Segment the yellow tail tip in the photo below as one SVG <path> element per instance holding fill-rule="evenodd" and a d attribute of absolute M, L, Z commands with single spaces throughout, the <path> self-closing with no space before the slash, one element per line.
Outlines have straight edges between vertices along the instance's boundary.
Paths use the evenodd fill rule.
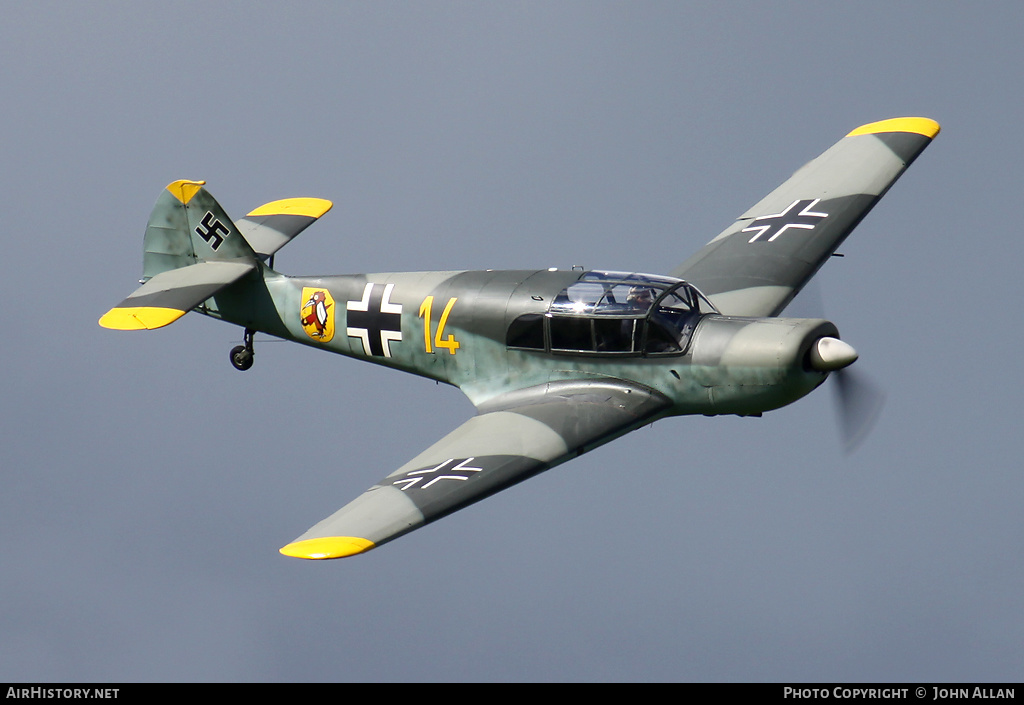
<path fill-rule="evenodd" d="M 314 218 L 319 218 L 332 208 L 333 204 L 330 200 L 316 198 L 290 198 L 271 202 L 261 206 L 246 215 L 253 217 L 272 215 L 296 215 Z"/>
<path fill-rule="evenodd" d="M 182 203 L 186 205 L 207 182 L 203 181 L 179 180 L 173 182 L 165 188 Z"/>
<path fill-rule="evenodd" d="M 183 316 L 187 312 L 175 309 L 154 307 L 115 307 L 102 316 L 98 322 L 100 326 L 110 329 L 119 330 L 136 330 L 155 329 L 168 325 Z"/>
<path fill-rule="evenodd" d="M 905 132 L 919 134 L 932 139 L 940 132 L 941 126 L 932 119 L 920 117 L 904 117 L 880 121 L 863 125 L 850 132 L 847 136 L 852 136 L 868 134 L 876 134 L 894 132 Z"/>
<path fill-rule="evenodd" d="M 366 539 L 355 537 L 326 537 L 294 542 L 280 549 L 280 553 L 287 556 L 313 560 L 318 560 L 340 558 L 359 554 L 367 551 L 375 547 L 374 543 Z"/>

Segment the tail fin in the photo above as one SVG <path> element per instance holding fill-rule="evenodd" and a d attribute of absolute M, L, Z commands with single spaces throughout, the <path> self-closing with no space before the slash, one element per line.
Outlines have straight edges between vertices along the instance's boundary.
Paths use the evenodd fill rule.
<path fill-rule="evenodd" d="M 156 201 L 145 235 L 143 263 L 144 284 L 100 319 L 100 326 L 122 330 L 153 329 L 169 324 L 257 267 L 257 255 L 218 203 L 203 187 L 205 182 L 181 180 L 171 183 Z"/>
<path fill-rule="evenodd" d="M 179 180 L 168 185 L 157 201 L 151 214 L 144 239 L 143 278 L 148 279 L 160 273 L 206 261 L 229 260 L 255 260 L 256 254 L 216 200 L 203 187 L 206 182 Z"/>

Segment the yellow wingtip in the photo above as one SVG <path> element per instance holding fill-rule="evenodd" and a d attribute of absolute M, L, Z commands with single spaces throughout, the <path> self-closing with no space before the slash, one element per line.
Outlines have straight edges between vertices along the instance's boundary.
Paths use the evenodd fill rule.
<path fill-rule="evenodd" d="M 180 180 L 172 182 L 165 188 L 182 203 L 186 205 L 207 182 L 203 181 Z"/>
<path fill-rule="evenodd" d="M 158 328 L 168 325 L 182 316 L 187 312 L 175 309 L 152 307 L 115 307 L 102 316 L 98 322 L 100 326 L 115 330 L 149 330 Z"/>
<path fill-rule="evenodd" d="M 374 543 L 366 539 L 355 537 L 324 537 L 294 542 L 279 549 L 283 555 L 300 558 L 314 560 L 332 559 L 346 557 L 365 552 L 375 547 Z"/>
<path fill-rule="evenodd" d="M 302 197 L 278 200 L 263 205 L 250 212 L 247 216 L 286 215 L 297 215 L 310 217 L 315 219 L 321 217 L 333 207 L 333 203 L 326 199 Z"/>
<path fill-rule="evenodd" d="M 884 120 L 860 126 L 849 133 L 848 136 L 894 132 L 905 132 L 919 134 L 929 138 L 934 138 L 940 131 L 941 127 L 935 120 L 921 117 L 903 117 Z"/>

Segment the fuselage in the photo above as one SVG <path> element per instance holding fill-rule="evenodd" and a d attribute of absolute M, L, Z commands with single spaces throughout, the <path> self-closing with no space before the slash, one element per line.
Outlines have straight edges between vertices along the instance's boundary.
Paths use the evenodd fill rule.
<path fill-rule="evenodd" d="M 669 277 L 631 273 L 551 270 L 504 270 L 385 273 L 313 277 L 288 277 L 262 265 L 254 273 L 199 307 L 200 312 L 264 333 L 459 386 L 476 406 L 509 391 L 567 379 L 616 379 L 654 389 L 673 401 L 669 414 L 757 414 L 795 401 L 819 385 L 827 375 L 806 366 L 807 349 L 820 337 L 839 335 L 832 323 L 815 319 L 753 318 L 723 317 L 693 286 Z"/>

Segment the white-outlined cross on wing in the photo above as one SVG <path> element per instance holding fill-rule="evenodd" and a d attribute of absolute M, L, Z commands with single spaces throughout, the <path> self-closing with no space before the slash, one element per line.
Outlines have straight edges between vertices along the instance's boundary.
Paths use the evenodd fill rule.
<path fill-rule="evenodd" d="M 790 228 L 809 230 L 813 229 L 821 220 L 827 217 L 828 213 L 816 212 L 811 210 L 821 199 L 795 200 L 781 213 L 762 216 L 755 218 L 750 226 L 740 232 L 757 232 L 747 242 L 752 243 L 758 240 L 763 236 L 771 233 L 765 242 L 773 242 L 777 237 Z"/>
<path fill-rule="evenodd" d="M 451 458 L 432 468 L 426 468 L 409 472 L 404 479 L 393 482 L 394 486 L 404 484 L 400 489 L 404 491 L 418 485 L 420 481 L 424 479 L 426 475 L 440 470 L 456 459 Z M 446 474 L 433 477 L 418 489 L 425 489 L 442 480 L 453 480 L 464 481 L 469 479 L 469 475 L 460 475 Z M 469 462 L 474 461 L 474 456 L 463 460 L 451 468 L 448 472 L 481 472 L 483 468 L 467 466 Z"/>

